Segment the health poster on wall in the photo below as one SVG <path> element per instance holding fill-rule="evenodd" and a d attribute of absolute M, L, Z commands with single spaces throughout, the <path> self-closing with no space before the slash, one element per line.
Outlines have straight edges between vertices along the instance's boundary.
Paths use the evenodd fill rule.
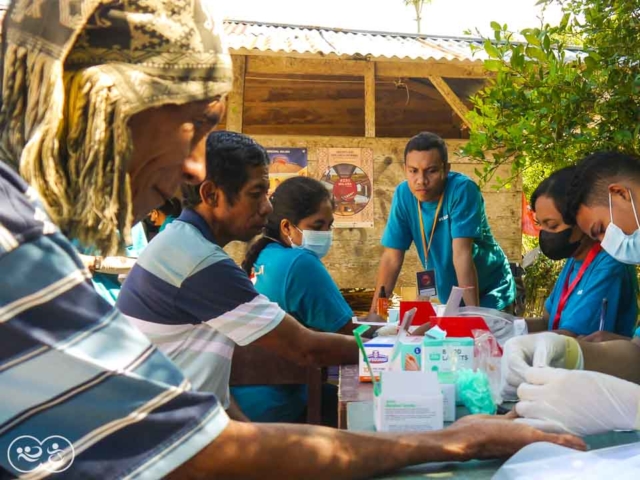
<path fill-rule="evenodd" d="M 333 195 L 336 207 L 334 215 L 336 228 L 372 228 L 374 224 L 373 179 L 373 151 L 369 148 L 320 148 L 318 152 L 318 171 L 320 175 L 320 179 Z"/>
<path fill-rule="evenodd" d="M 283 180 L 296 176 L 307 176 L 308 170 L 307 148 L 267 148 L 267 152 L 271 161 L 269 169 L 270 189 L 271 194 Z"/>

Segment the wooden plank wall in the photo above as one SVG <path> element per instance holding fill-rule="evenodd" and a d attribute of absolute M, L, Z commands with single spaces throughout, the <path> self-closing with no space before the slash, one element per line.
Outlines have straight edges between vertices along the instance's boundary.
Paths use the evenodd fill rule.
<path fill-rule="evenodd" d="M 260 78 L 248 76 L 244 82 L 244 116 L 242 120 L 243 132 L 252 135 L 309 135 L 366 137 L 365 105 L 374 112 L 375 124 L 368 124 L 377 137 L 409 137 L 420 131 L 431 131 L 445 138 L 468 138 L 468 132 L 462 128 L 462 121 L 433 86 L 419 86 L 414 82 L 408 82 L 397 85 L 392 78 L 378 78 L 375 82 L 375 102 L 365 102 L 365 84 L 362 78 L 350 77 L 329 77 L 301 76 L 285 78 Z"/>
<path fill-rule="evenodd" d="M 371 229 L 336 229 L 333 248 L 324 262 L 333 277 L 341 288 L 373 287 L 382 249 L 380 242 L 396 186 L 404 180 L 403 160 L 402 155 L 408 138 L 380 138 L 260 135 L 252 136 L 265 147 L 304 147 L 308 149 L 310 174 L 317 177 L 317 149 L 325 147 L 364 147 L 374 149 L 375 228 Z M 510 190 L 497 192 L 488 184 L 483 190 L 488 217 L 493 233 L 511 261 L 521 261 L 521 183 L 519 182 Z M 474 170 L 480 166 L 465 158 L 459 158 L 454 153 L 465 140 L 447 140 L 453 170 L 463 173 L 475 179 Z M 415 272 L 421 268 L 413 246 L 406 259 L 399 281 L 399 286 L 410 286 L 415 284 Z M 246 250 L 246 245 L 235 243 L 227 248 L 236 261 L 240 261 Z M 509 176 L 510 168 L 504 167 L 496 174 L 504 178 Z"/>

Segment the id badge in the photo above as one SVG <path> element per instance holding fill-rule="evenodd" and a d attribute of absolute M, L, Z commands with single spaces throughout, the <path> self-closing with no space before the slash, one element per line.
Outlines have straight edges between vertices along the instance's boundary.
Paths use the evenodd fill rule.
<path fill-rule="evenodd" d="M 435 270 L 425 270 L 427 271 L 417 272 L 417 285 L 419 296 L 433 297 L 437 297 L 437 292 Z"/>

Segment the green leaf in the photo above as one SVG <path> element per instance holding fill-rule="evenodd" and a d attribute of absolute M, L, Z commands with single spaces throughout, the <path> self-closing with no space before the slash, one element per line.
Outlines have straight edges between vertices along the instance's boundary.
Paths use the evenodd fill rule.
<path fill-rule="evenodd" d="M 513 68 L 518 70 L 521 69 L 524 63 L 524 56 L 516 52 L 514 52 L 511 57 L 510 62 Z"/>
<path fill-rule="evenodd" d="M 500 58 L 500 53 L 497 47 L 490 42 L 489 40 L 485 40 L 484 44 L 484 48 L 488 55 L 493 58 Z"/>
<path fill-rule="evenodd" d="M 544 48 L 546 51 L 550 50 L 551 45 L 551 41 L 548 35 L 545 35 L 543 40 L 543 44 Z"/>
<path fill-rule="evenodd" d="M 564 30 L 567 26 L 571 17 L 571 14 L 567 12 L 567 13 L 564 14 L 561 20 L 559 27 Z"/>
<path fill-rule="evenodd" d="M 540 40 L 536 34 L 531 31 L 522 31 L 523 35 L 528 43 L 536 46 L 540 46 L 541 44 Z"/>
<path fill-rule="evenodd" d="M 525 50 L 526 55 L 531 58 L 545 62 L 547 61 L 547 58 L 542 50 L 539 48 L 528 46 Z"/>
<path fill-rule="evenodd" d="M 484 66 L 488 71 L 492 71 L 497 72 L 503 69 L 504 65 L 502 61 L 498 60 L 485 60 L 484 62 Z"/>
<path fill-rule="evenodd" d="M 490 24 L 491 28 L 495 31 L 497 31 L 501 30 L 501 27 L 497 22 L 493 21 Z"/>
<path fill-rule="evenodd" d="M 597 51 L 593 50 L 590 50 L 589 52 L 589 56 L 593 58 L 594 60 L 599 61 L 603 58 L 601 56 Z"/>
<path fill-rule="evenodd" d="M 588 70 L 595 70 L 597 67 L 597 62 L 591 56 L 587 56 L 589 57 L 584 58 L 584 62 Z"/>

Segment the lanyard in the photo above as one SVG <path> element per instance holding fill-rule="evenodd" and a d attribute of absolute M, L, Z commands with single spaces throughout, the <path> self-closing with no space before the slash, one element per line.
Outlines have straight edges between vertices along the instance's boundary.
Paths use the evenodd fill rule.
<path fill-rule="evenodd" d="M 425 259 L 425 267 L 423 268 L 428 268 L 428 257 L 438 220 L 438 216 L 440 212 L 443 203 L 444 191 L 440 197 L 434 218 L 428 245 L 427 246 L 423 221 L 423 217 L 420 206 L 420 202 L 418 199 L 417 202 L 418 214 L 419 218 L 422 237 L 424 257 Z"/>
<path fill-rule="evenodd" d="M 558 330 L 560 319 L 562 312 L 569 297 L 583 276 L 587 269 L 602 249 L 600 243 L 596 243 L 590 250 L 575 278 L 569 286 L 569 280 L 572 272 L 569 272 L 565 280 L 561 294 L 560 300 L 558 305 L 553 323 L 552 330 Z"/>

